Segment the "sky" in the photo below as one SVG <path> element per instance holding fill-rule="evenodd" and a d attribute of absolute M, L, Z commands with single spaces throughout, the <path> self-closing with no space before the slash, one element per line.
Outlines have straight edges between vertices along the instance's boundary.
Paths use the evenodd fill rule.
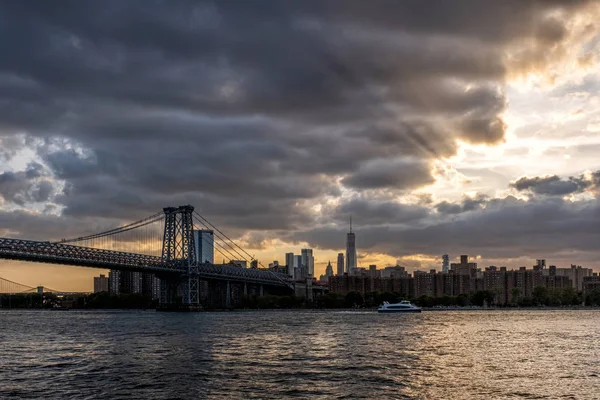
<path fill-rule="evenodd" d="M 600 96 L 600 2 L 588 1 L 445 1 L 188 1 L 64 1 L 58 3 L 43 1 L 0 1 L 0 164 L 0 237 L 51 240 L 93 233 L 143 218 L 167 207 L 188 203 L 265 264 L 306 247 L 314 248 L 316 275 L 323 274 L 328 261 L 344 250 L 348 221 L 352 215 L 360 266 L 402 264 L 410 270 L 440 268 L 442 254 L 468 254 L 482 266 L 532 266 L 539 257 L 562 268 L 575 264 L 600 270 Z M 60 290 L 91 290 L 95 269 L 0 261 L 0 277 L 33 286 L 40 284 Z"/>

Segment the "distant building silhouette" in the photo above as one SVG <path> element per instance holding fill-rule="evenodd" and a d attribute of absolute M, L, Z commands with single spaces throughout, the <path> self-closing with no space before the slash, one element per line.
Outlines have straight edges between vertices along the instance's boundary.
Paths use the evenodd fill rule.
<path fill-rule="evenodd" d="M 294 253 L 290 252 L 285 254 L 286 265 L 287 269 L 287 274 L 293 277 L 294 277 L 295 268 L 294 259 Z"/>
<path fill-rule="evenodd" d="M 337 275 L 339 276 L 343 276 L 344 272 L 344 254 L 342 253 L 338 253 L 337 260 Z"/>
<path fill-rule="evenodd" d="M 326 269 L 325 275 L 327 278 L 331 276 L 334 276 L 333 269 L 333 268 L 330 261 L 329 261 L 327 266 Z"/>
<path fill-rule="evenodd" d="M 109 290 L 109 279 L 107 276 L 106 278 L 104 274 L 102 274 L 98 277 L 94 277 L 93 279 L 94 287 L 94 293 L 104 292 L 108 292 Z"/>
<path fill-rule="evenodd" d="M 448 273 L 450 265 L 449 259 L 450 259 L 448 254 L 444 254 L 442 257 L 442 270 L 440 270 L 444 273 Z"/>
<path fill-rule="evenodd" d="M 310 276 L 314 276 L 314 264 L 313 249 L 301 249 L 301 261 L 302 267 L 301 278 L 304 279 Z"/>
<path fill-rule="evenodd" d="M 532 298 L 535 287 L 544 287 L 554 290 L 561 290 L 575 285 L 569 277 L 556 274 L 557 268 L 551 265 L 546 276 L 538 263 L 533 269 L 520 268 L 516 270 L 508 270 L 504 267 L 489 266 L 483 271 L 477 268 L 476 263 L 468 262 L 468 256 L 462 255 L 460 263 L 453 263 L 448 273 L 438 273 L 434 268 L 428 272 L 422 271 L 414 271 L 412 277 L 402 266 L 388 267 L 382 270 L 377 270 L 375 266 L 370 266 L 369 270 L 357 269 L 358 273 L 354 275 L 333 276 L 328 279 L 330 293 L 346 294 L 350 292 L 359 292 L 363 294 L 371 292 L 392 292 L 406 298 L 455 296 L 483 291 L 491 291 L 494 295 L 494 304 L 499 305 L 513 304 L 521 298 Z M 597 274 L 582 277 L 582 285 L 584 293 L 600 288 L 600 278 Z M 584 268 L 574 266 L 562 270 L 579 271 L 572 274 L 583 273 Z"/>
<path fill-rule="evenodd" d="M 150 273 L 135 272 L 129 271 L 110 270 L 108 280 L 108 291 L 112 294 L 141 294 L 146 297 L 154 299 L 158 299 L 160 295 L 160 281 L 154 274 Z"/>

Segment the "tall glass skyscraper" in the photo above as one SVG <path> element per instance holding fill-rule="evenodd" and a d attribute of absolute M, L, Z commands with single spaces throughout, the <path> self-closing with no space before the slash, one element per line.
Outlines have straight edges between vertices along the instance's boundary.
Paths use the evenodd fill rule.
<path fill-rule="evenodd" d="M 294 277 L 294 272 L 295 268 L 294 261 L 294 253 L 289 252 L 291 253 L 285 253 L 286 264 L 287 270 L 287 274 L 293 277 Z"/>
<path fill-rule="evenodd" d="M 346 245 L 346 272 L 349 274 L 353 274 L 355 269 L 357 268 L 357 257 L 356 246 L 355 235 L 352 231 L 352 220 L 350 217 L 350 230 L 347 234 Z"/>
<path fill-rule="evenodd" d="M 337 262 L 337 275 L 339 276 L 343 276 L 344 272 L 344 254 L 342 253 L 338 253 Z"/>
<path fill-rule="evenodd" d="M 194 240 L 196 255 L 198 262 L 203 263 L 214 263 L 214 234 L 212 230 L 194 230 Z"/>
<path fill-rule="evenodd" d="M 303 249 L 301 250 L 301 254 L 302 266 L 307 269 L 306 270 L 308 275 L 313 276 L 314 276 L 314 263 L 313 250 L 311 249 Z"/>

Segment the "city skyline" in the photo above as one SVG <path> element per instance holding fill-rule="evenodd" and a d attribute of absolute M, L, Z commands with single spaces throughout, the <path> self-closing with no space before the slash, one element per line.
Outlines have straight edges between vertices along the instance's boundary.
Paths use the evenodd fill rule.
<path fill-rule="evenodd" d="M 436 2 L 400 1 L 364 8 L 364 2 L 349 0 L 342 3 L 266 2 L 256 5 L 168 2 L 125 7 L 119 1 L 68 3 L 63 14 L 41 2 L 0 4 L 1 26 L 3 53 L 11 55 L 0 60 L 0 236 L 46 241 L 91 234 L 127 224 L 173 205 L 190 204 L 264 264 L 305 248 L 315 250 L 314 276 L 323 274 L 329 260 L 336 269 L 338 253 L 347 254 L 348 219 L 352 215 L 358 266 L 403 264 L 410 270 L 439 268 L 442 254 L 471 254 L 487 264 L 517 268 L 542 257 L 559 266 L 580 265 L 600 271 L 600 162 L 597 157 L 600 146 L 600 3 L 506 1 Z M 59 289 L 90 290 L 92 278 L 103 270 L 0 261 L 0 276 L 33 286 L 42 284 Z"/>

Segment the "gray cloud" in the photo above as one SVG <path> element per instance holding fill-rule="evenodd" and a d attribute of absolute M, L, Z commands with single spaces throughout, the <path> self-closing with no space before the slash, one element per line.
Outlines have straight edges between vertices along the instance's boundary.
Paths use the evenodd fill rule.
<path fill-rule="evenodd" d="M 332 216 L 333 221 L 342 226 L 347 224 L 351 215 L 356 226 L 360 226 L 384 224 L 388 224 L 415 223 L 426 218 L 429 214 L 429 209 L 423 206 L 402 204 L 389 200 L 377 200 L 362 197 L 364 198 L 355 198 L 340 204 L 330 211 L 326 211 Z"/>
<path fill-rule="evenodd" d="M 433 183 L 434 179 L 431 175 L 429 164 L 418 162 L 418 163 L 402 161 L 396 161 L 392 162 L 381 160 L 376 160 L 364 164 L 353 174 L 341 180 L 344 186 L 360 189 L 372 189 L 385 188 L 406 189 L 420 186 L 427 183 Z"/>
<path fill-rule="evenodd" d="M 447 201 L 443 201 L 435 205 L 435 209 L 442 214 L 458 214 L 471 211 L 477 210 L 486 205 L 489 199 L 486 195 L 479 194 L 473 198 L 465 196 L 460 203 L 452 203 Z"/>
<path fill-rule="evenodd" d="M 26 146 L 25 139 L 22 135 L 18 135 L 10 136 L 12 135 L 2 136 L 0 134 L 0 161 L 4 160 L 5 161 L 11 160 L 16 154 Z M 0 133 L 2 132 L 1 125 L 0 127 Z"/>
<path fill-rule="evenodd" d="M 598 187 L 598 178 L 600 175 L 600 170 L 592 174 L 592 179 L 588 180 L 583 174 L 577 177 L 571 177 L 564 179 L 556 175 L 541 177 L 523 177 L 514 182 L 509 185 L 519 191 L 530 191 L 535 194 L 541 195 L 560 196 L 576 193 L 580 193 L 591 187 Z"/>
<path fill-rule="evenodd" d="M 49 199 L 53 189 L 53 185 L 51 181 L 46 179 L 40 180 L 47 172 L 41 164 L 33 162 L 28 165 L 25 170 L 16 172 L 6 171 L 0 174 L 0 196 L 6 201 L 14 203 L 18 205 L 24 205 L 31 202 L 43 202 Z"/>
<path fill-rule="evenodd" d="M 434 160 L 455 154 L 458 140 L 484 145 L 503 141 L 505 129 L 502 115 L 507 105 L 503 85 L 512 65 L 505 58 L 507 47 L 534 41 L 537 53 L 553 48 L 566 37 L 569 18 L 585 9 L 586 2 L 520 1 L 380 1 L 369 8 L 359 1 L 256 2 L 220 2 L 64 1 L 59 8 L 46 2 L 7 2 L 0 4 L 0 52 L 11 56 L 0 59 L 0 160 L 8 160 L 24 149 L 34 150 L 38 161 L 25 171 L 6 171 L 0 176 L 0 191 L 5 201 L 28 207 L 30 202 L 46 202 L 47 214 L 62 208 L 61 221 L 98 220 L 98 226 L 148 215 L 167 205 L 191 203 L 214 222 L 240 237 L 249 230 L 261 230 L 264 238 L 282 230 L 314 232 L 320 222 L 311 209 L 348 190 L 352 199 L 331 210 L 326 223 L 345 226 L 346 214 L 354 214 L 374 231 L 373 241 L 386 232 L 409 247 L 416 240 L 394 231 L 396 224 L 414 223 L 438 241 L 444 239 L 422 227 L 428 223 L 450 234 L 444 218 L 456 211 L 476 218 L 496 206 L 497 200 L 466 199 L 459 204 L 436 204 L 437 214 L 423 205 L 409 206 L 376 197 L 381 190 L 397 196 L 435 181 L 430 170 Z M 44 213 L 23 215 L 19 221 L 2 217 L 27 237 L 41 223 L 65 227 Z M 415 230 L 415 238 L 429 241 Z M 561 13 L 564 21 L 551 17 Z"/>

